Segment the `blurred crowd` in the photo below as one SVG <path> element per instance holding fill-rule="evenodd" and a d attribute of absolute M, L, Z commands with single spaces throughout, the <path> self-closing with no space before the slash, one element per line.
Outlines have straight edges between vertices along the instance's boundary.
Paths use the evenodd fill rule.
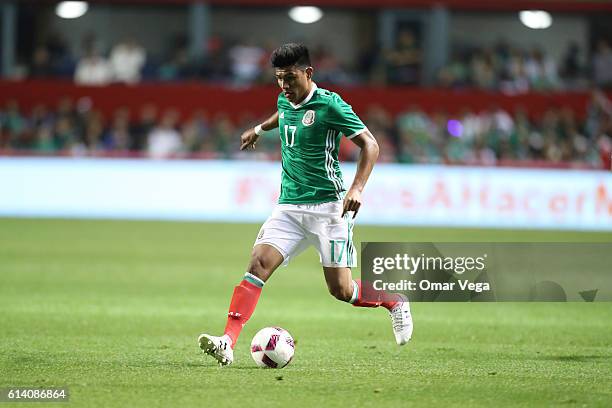
<path fill-rule="evenodd" d="M 437 81 L 440 86 L 456 88 L 467 86 L 490 90 L 500 90 L 506 93 L 521 93 L 529 91 L 563 90 L 584 89 L 592 85 L 603 87 L 612 87 L 612 49 L 607 41 L 601 39 L 590 57 L 575 43 L 570 43 L 560 61 L 553 60 L 542 48 L 523 49 L 511 46 L 508 42 L 500 41 L 493 47 L 483 49 L 457 45 L 453 49 L 453 54 L 449 63 L 438 72 Z"/>
<path fill-rule="evenodd" d="M 83 37 L 80 55 L 75 57 L 60 36 L 50 35 L 44 43 L 36 47 L 24 70 L 25 75 L 32 78 L 64 77 L 74 79 L 78 84 L 99 85 L 120 82 L 202 80 L 240 86 L 270 82 L 269 57 L 277 44 L 258 44 L 252 41 L 228 41 L 214 37 L 207 43 L 205 57 L 192 58 L 186 38 L 177 38 L 164 56 L 152 55 L 133 38 L 127 38 L 105 50 L 94 35 Z M 435 72 L 435 84 L 444 87 L 473 87 L 518 93 L 533 90 L 582 89 L 594 84 L 603 88 L 612 85 L 612 50 L 609 43 L 601 39 L 591 53 L 575 44 L 568 44 L 566 52 L 559 61 L 553 60 L 543 48 L 524 49 L 503 41 L 490 48 L 479 48 L 468 45 L 453 44 L 453 53 L 448 64 Z M 311 52 L 318 82 L 341 84 L 390 84 L 413 85 L 422 84 L 425 76 L 422 71 L 423 53 L 418 39 L 412 31 L 405 30 L 398 33 L 394 48 L 384 50 L 376 44 L 365 45 L 351 63 L 342 63 L 326 45 L 313 46 Z"/>
<path fill-rule="evenodd" d="M 380 107 L 373 105 L 361 116 L 380 144 L 380 162 L 498 165 L 511 164 L 530 166 L 574 166 L 609 169 L 612 152 L 612 104 L 602 91 L 593 91 L 586 118 L 579 120 L 570 109 L 551 107 L 542 117 L 532 118 L 522 108 L 511 113 L 495 107 L 483 112 L 466 111 L 458 115 L 449 115 L 442 112 L 425 113 L 415 106 L 394 117 Z M 262 120 L 247 114 L 236 120 L 222 114 L 212 116 L 203 111 L 195 112 L 189 117 L 182 117 L 177 110 L 160 111 L 153 105 L 143 105 L 139 112 L 131 112 L 125 108 L 119 108 L 107 119 L 88 99 L 84 98 L 74 102 L 65 98 L 55 107 L 38 105 L 29 112 L 21 111 L 16 102 L 9 102 L 0 109 L 0 153 L 84 156 L 129 156 L 159 158 L 201 158 L 220 159 L 249 158 L 272 160 L 280 158 L 278 134 L 260 141 L 255 152 L 239 152 L 239 136 L 242 131 Z M 357 161 L 359 150 L 354 144 L 344 139 L 340 149 L 341 160 Z"/>

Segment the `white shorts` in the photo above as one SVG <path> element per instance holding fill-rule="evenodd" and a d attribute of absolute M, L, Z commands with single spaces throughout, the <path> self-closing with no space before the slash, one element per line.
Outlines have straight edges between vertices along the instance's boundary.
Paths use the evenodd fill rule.
<path fill-rule="evenodd" d="M 316 204 L 278 204 L 271 215 L 262 226 L 260 230 L 254 245 L 265 244 L 271 245 L 281 253 L 284 259 L 283 265 L 287 265 L 290 260 L 313 244 L 320 255 L 321 265 L 328 267 L 355 267 L 357 263 L 357 257 L 352 238 L 353 224 L 352 215 L 346 214 L 342 218 L 343 202 L 341 201 Z"/>

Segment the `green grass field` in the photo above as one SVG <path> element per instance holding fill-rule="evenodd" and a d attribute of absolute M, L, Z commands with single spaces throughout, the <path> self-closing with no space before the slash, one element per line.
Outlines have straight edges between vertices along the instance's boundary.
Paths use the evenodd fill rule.
<path fill-rule="evenodd" d="M 233 286 L 242 278 L 258 226 L 231 224 L 0 219 L 0 387 L 70 387 L 70 406 L 175 407 L 197 406 L 218 407 L 266 406 L 290 407 L 511 406 L 612 406 L 612 303 L 419 303 L 412 306 L 416 329 L 411 343 L 402 348 L 395 346 L 388 317 L 384 310 L 356 309 L 328 296 L 317 255 L 311 249 L 286 268 L 280 268 L 266 286 L 256 312 L 239 339 L 235 365 L 221 369 L 200 354 L 195 339 L 203 331 L 221 334 Z M 612 241 L 611 234 L 441 229 L 380 228 L 356 226 L 356 238 L 366 241 Z M 289 330 L 297 341 L 295 360 L 284 370 L 257 369 L 249 354 L 248 343 L 258 328 L 277 324 Z"/>

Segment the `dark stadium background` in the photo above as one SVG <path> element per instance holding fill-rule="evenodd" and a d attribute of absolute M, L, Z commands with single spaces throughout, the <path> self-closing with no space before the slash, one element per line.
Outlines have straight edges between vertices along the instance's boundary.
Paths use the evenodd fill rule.
<path fill-rule="evenodd" d="M 63 20 L 55 15 L 55 2 L 3 2 L 2 90 L 0 97 L 2 116 L 21 119 L 4 119 L 0 147 L 5 155 L 40 154 L 121 155 L 146 154 L 147 132 L 164 119 L 183 134 L 183 142 L 163 155 L 171 157 L 188 155 L 223 158 L 235 156 L 235 139 L 227 136 L 257 122 L 274 108 L 274 87 L 266 56 L 281 42 L 304 41 L 312 50 L 317 82 L 343 94 L 376 132 L 383 149 L 383 162 L 471 164 L 510 164 L 514 166 L 581 167 L 610 169 L 609 101 L 598 92 L 611 84 L 609 3 L 601 1 L 468 1 L 456 0 L 431 5 L 426 1 L 323 1 L 325 16 L 315 24 L 300 24 L 288 19 L 285 1 L 217 1 L 205 2 L 161 1 L 93 1 L 84 17 Z M 98 54 L 102 62 L 122 61 L 117 47 L 132 40 L 145 59 L 134 67 L 134 78 L 109 74 L 99 82 L 105 86 L 89 87 L 92 78 L 74 80 L 78 66 L 90 51 Z M 468 121 L 475 116 L 494 123 L 476 130 L 479 140 L 458 154 L 452 148 L 454 127 L 448 121 Z M 547 29 L 530 29 L 520 23 L 517 12 L 540 8 L 553 12 L 553 24 Z M 69 111 L 72 120 L 52 130 L 52 143 L 40 142 L 40 121 L 56 123 L 62 109 Z M 426 133 L 439 132 L 428 140 L 414 137 L 415 130 L 407 117 L 411 114 L 432 124 Z M 354 159 L 354 152 L 347 146 L 342 158 Z M 264 151 L 273 158 L 276 147 L 271 143 Z M 148 106 L 151 119 L 142 119 Z M 515 129 L 505 130 L 506 120 Z M 187 129 L 190 125 L 206 129 Z"/>

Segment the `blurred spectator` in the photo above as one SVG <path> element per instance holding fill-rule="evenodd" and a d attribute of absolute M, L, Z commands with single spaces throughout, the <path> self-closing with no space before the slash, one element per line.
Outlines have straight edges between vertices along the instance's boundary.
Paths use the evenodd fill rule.
<path fill-rule="evenodd" d="M 612 103 L 600 89 L 594 89 L 591 95 L 591 99 L 587 108 L 587 116 L 585 126 L 586 135 L 591 140 L 595 140 L 603 134 L 607 134 L 612 137 Z"/>
<path fill-rule="evenodd" d="M 427 151 L 428 156 L 425 158 L 425 162 L 434 163 L 440 163 L 444 155 L 445 143 L 449 139 L 447 115 L 443 112 L 437 111 L 432 114 L 427 122 L 428 126 L 428 147 Z"/>
<path fill-rule="evenodd" d="M 73 110 L 72 103 L 71 101 L 69 104 L 71 111 L 70 115 L 73 117 L 77 134 L 80 135 L 84 135 L 87 126 L 87 122 L 90 114 L 93 107 L 93 103 L 90 97 L 82 97 L 77 100 Z"/>
<path fill-rule="evenodd" d="M 77 136 L 75 141 L 70 150 L 73 155 L 78 156 L 94 155 L 103 150 L 102 140 L 104 129 L 104 123 L 102 118 L 102 114 L 98 111 L 93 110 L 89 100 L 80 100 L 77 104 L 77 116 L 79 124 L 76 128 L 77 130 Z"/>
<path fill-rule="evenodd" d="M 451 88 L 463 87 L 468 85 L 469 77 L 468 66 L 463 62 L 464 58 L 459 51 L 454 51 L 449 64 L 446 66 L 441 68 L 438 74 L 438 82 L 440 86 Z"/>
<path fill-rule="evenodd" d="M 54 145 L 57 150 L 67 150 L 71 148 L 75 142 L 77 138 L 77 134 L 76 134 L 73 121 L 67 116 L 59 116 L 55 124 L 53 137 Z"/>
<path fill-rule="evenodd" d="M 584 64 L 581 57 L 581 51 L 579 45 L 575 42 L 569 43 L 562 60 L 559 73 L 561 77 L 569 87 L 573 87 L 578 84 L 578 81 L 584 77 Z"/>
<path fill-rule="evenodd" d="M 398 116 L 397 121 L 399 136 L 399 144 L 398 161 L 405 163 L 413 163 L 425 161 L 429 155 L 427 147 L 429 142 L 429 136 L 428 132 L 429 122 L 429 118 L 416 106 L 412 106 L 408 111 Z"/>
<path fill-rule="evenodd" d="M 261 63 L 264 59 L 266 54 L 264 50 L 252 43 L 247 43 L 243 44 L 235 44 L 229 51 L 230 65 L 235 85 L 247 85 L 255 81 L 261 73 Z"/>
<path fill-rule="evenodd" d="M 525 57 L 523 51 L 514 48 L 507 63 L 508 80 L 501 82 L 501 89 L 508 94 L 525 93 L 529 91 L 530 83 L 525 64 Z"/>
<path fill-rule="evenodd" d="M 381 60 L 381 56 L 380 47 L 368 36 L 365 41 L 361 43 L 356 62 L 357 74 L 360 79 L 365 83 L 370 83 L 375 84 L 381 82 L 381 76 L 385 76 L 381 72 L 384 67 Z"/>
<path fill-rule="evenodd" d="M 532 129 L 532 127 L 525 109 L 520 106 L 514 113 L 514 130 L 511 136 L 512 155 L 509 157 L 505 157 L 514 160 L 523 160 L 527 159 L 528 155 L 529 136 Z"/>
<path fill-rule="evenodd" d="M 510 59 L 512 50 L 511 44 L 507 40 L 502 38 L 498 40 L 493 48 L 493 53 L 497 61 L 499 68 L 501 69 L 500 74 L 502 79 L 508 79 L 507 65 Z"/>
<path fill-rule="evenodd" d="M 110 63 L 113 69 L 114 79 L 117 81 L 127 83 L 136 83 L 140 81 L 141 77 L 141 73 L 146 61 L 146 51 L 133 38 L 129 38 L 124 41 L 119 43 L 113 47 L 110 56 Z"/>
<path fill-rule="evenodd" d="M 202 64 L 200 71 L 200 76 L 212 82 L 222 82 L 231 76 L 229 59 L 224 41 L 218 37 L 212 37 L 208 43 L 208 52 Z M 267 59 L 263 63 L 267 69 L 269 61 Z M 267 81 L 270 78 L 266 78 Z"/>
<path fill-rule="evenodd" d="M 120 108 L 115 111 L 110 127 L 104 136 L 103 143 L 106 150 L 112 150 L 116 152 L 125 153 L 129 151 L 131 145 L 130 136 L 130 114 L 128 108 Z"/>
<path fill-rule="evenodd" d="M 49 126 L 42 126 L 36 131 L 35 152 L 44 153 L 53 153 L 57 148 L 54 141 L 53 136 L 53 127 Z"/>
<path fill-rule="evenodd" d="M 383 108 L 377 105 L 372 105 L 367 109 L 365 116 L 365 123 L 377 140 L 379 145 L 379 156 L 378 160 L 381 162 L 395 162 L 396 160 L 397 154 L 394 122 L 389 113 Z M 353 160 L 357 160 L 359 153 L 358 149 L 353 148 L 354 152 L 352 156 Z"/>
<path fill-rule="evenodd" d="M 150 132 L 147 139 L 147 145 L 148 155 L 152 158 L 160 159 L 172 157 L 182 151 L 182 145 L 181 136 L 176 127 L 178 123 L 178 113 L 174 110 L 170 110 L 164 114 L 159 125 Z"/>
<path fill-rule="evenodd" d="M 555 63 L 551 58 L 545 57 L 543 52 L 538 48 L 534 48 L 525 61 L 525 65 L 524 69 L 532 89 L 537 90 L 544 90 L 558 87 L 558 80 L 557 67 Z"/>
<path fill-rule="evenodd" d="M 514 128 L 514 122 L 512 118 L 509 113 L 499 107 L 495 107 L 492 110 L 492 129 L 503 137 L 507 137 L 513 132 Z"/>
<path fill-rule="evenodd" d="M 203 111 L 196 111 L 193 115 L 182 127 L 182 138 L 184 150 L 192 153 L 197 152 L 201 149 L 205 142 L 210 136 L 209 124 L 206 115 Z"/>
<path fill-rule="evenodd" d="M 471 69 L 472 81 L 477 87 L 485 89 L 492 89 L 497 86 L 496 67 L 496 63 L 494 55 L 491 50 L 485 50 L 475 53 L 471 61 Z"/>
<path fill-rule="evenodd" d="M 19 147 L 20 138 L 25 129 L 26 122 L 19 109 L 19 105 L 16 101 L 12 100 L 6 104 L 6 110 L 0 117 L 0 148 L 8 148 Z"/>
<path fill-rule="evenodd" d="M 604 87 L 608 87 L 612 86 L 612 50 L 608 42 L 602 39 L 597 43 L 597 49 L 593 58 L 594 81 L 599 86 Z"/>
<path fill-rule="evenodd" d="M 168 81 L 177 80 L 182 80 L 190 78 L 193 74 L 193 69 L 190 62 L 188 50 L 185 46 L 182 46 L 174 50 L 172 59 L 163 64 L 159 69 L 159 79 Z"/>
<path fill-rule="evenodd" d="M 69 48 L 64 38 L 59 33 L 51 32 L 46 39 L 44 46 L 48 50 L 50 57 L 50 62 L 53 70 L 53 74 L 59 77 L 66 78 L 73 78 L 75 67 L 75 61 L 69 50 Z"/>
<path fill-rule="evenodd" d="M 48 49 L 44 46 L 39 46 L 34 49 L 31 63 L 29 75 L 33 78 L 45 78 L 50 77 L 54 75 L 53 65 L 51 59 L 51 55 Z"/>
<path fill-rule="evenodd" d="M 103 135 L 104 129 L 104 124 L 102 114 L 98 111 L 93 111 L 88 115 L 87 125 L 85 131 L 85 136 L 83 141 L 86 150 L 94 154 L 99 151 L 103 149 L 102 142 Z"/>
<path fill-rule="evenodd" d="M 132 136 L 131 139 L 130 151 L 143 151 L 147 145 L 147 138 L 148 136 L 156 125 L 157 115 L 157 107 L 151 104 L 146 104 L 141 108 L 139 120 L 133 124 L 130 131 Z"/>
<path fill-rule="evenodd" d="M 51 119 L 46 107 L 42 105 L 35 105 L 33 108 L 29 117 L 24 117 L 25 121 L 26 121 L 25 130 L 22 135 L 19 145 L 19 149 L 26 149 L 31 150 L 35 148 L 37 135 L 37 130 Z"/>
<path fill-rule="evenodd" d="M 236 144 L 238 140 L 236 137 L 236 129 L 229 117 L 225 114 L 220 114 L 215 118 L 215 122 L 212 127 L 212 131 L 213 139 L 212 137 L 214 151 L 218 154 L 220 158 L 224 158 L 228 159 L 231 158 L 232 154 L 238 150 Z"/>
<path fill-rule="evenodd" d="M 415 37 L 412 31 L 408 30 L 401 30 L 398 36 L 395 48 L 387 52 L 385 58 L 387 70 L 387 76 L 389 83 L 408 85 L 413 85 L 418 83 L 420 79 L 421 51 L 417 46 Z"/>
<path fill-rule="evenodd" d="M 96 51 L 94 47 L 90 47 L 86 52 L 85 56 L 79 60 L 75 72 L 74 79 L 77 84 L 95 86 L 105 85 L 111 82 L 113 78 L 113 71 L 111 66 L 107 59 L 102 56 Z"/>
<path fill-rule="evenodd" d="M 339 84 L 346 84 L 351 82 L 351 79 L 341 66 L 340 63 L 334 54 L 328 50 L 326 46 L 320 46 L 312 52 L 313 60 L 313 65 L 316 70 L 316 80 L 322 83 Z"/>

